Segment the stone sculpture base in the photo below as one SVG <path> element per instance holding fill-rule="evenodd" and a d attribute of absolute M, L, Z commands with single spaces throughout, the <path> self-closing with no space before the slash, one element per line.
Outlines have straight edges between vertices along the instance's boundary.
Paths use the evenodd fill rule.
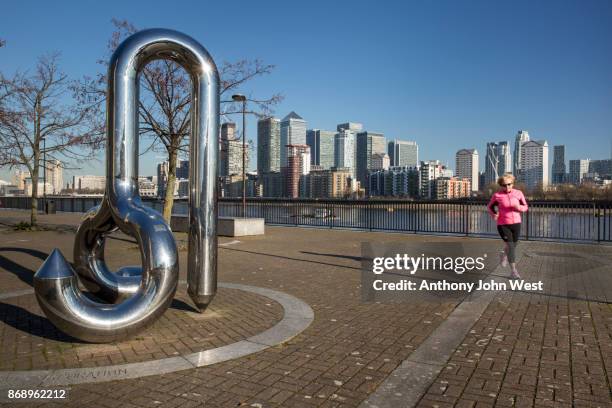
<path fill-rule="evenodd" d="M 217 227 L 217 235 L 222 236 L 235 237 L 244 236 L 265 235 L 265 220 L 261 218 L 224 217 L 219 217 Z M 175 232 L 188 232 L 189 226 L 189 219 L 187 215 L 173 215 L 171 219 L 171 229 Z"/>

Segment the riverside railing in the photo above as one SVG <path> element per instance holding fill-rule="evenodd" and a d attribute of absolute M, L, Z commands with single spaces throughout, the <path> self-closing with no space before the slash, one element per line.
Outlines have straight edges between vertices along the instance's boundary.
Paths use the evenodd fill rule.
<path fill-rule="evenodd" d="M 421 233 L 475 236 L 497 236 L 496 225 L 486 212 L 486 202 L 469 200 L 428 201 L 382 200 L 264 199 L 250 197 L 247 201 L 247 217 L 265 218 L 266 224 L 316 227 L 323 228 L 343 228 L 373 231 L 390 231 L 416 234 Z M 529 201 L 529 211 L 523 216 L 522 237 L 528 240 L 612 242 L 612 201 L 564 202 L 554 201 Z M 83 212 L 100 203 L 101 197 L 82 197 L 48 196 L 47 201 L 53 201 L 56 211 Z M 241 199 L 224 198 L 219 200 L 219 216 L 241 216 Z M 0 197 L 0 207 L 7 208 L 30 209 L 30 197 Z M 174 214 L 187 214 L 187 200 L 175 199 Z M 146 203 L 160 211 L 163 203 L 157 199 L 142 198 Z"/>

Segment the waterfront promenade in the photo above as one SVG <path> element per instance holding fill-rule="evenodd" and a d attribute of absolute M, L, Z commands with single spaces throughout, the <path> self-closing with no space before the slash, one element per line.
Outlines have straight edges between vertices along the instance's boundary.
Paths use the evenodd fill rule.
<path fill-rule="evenodd" d="M 182 284 L 170 309 L 155 325 L 129 341 L 106 345 L 85 344 L 66 337 L 50 324 L 39 308 L 31 288 L 33 274 L 53 248 L 59 247 L 70 262 L 75 228 L 79 222 L 79 214 L 40 215 L 42 231 L 17 231 L 13 226 L 29 217 L 25 211 L 1 210 L 0 221 L 0 388 L 11 382 L 11 373 L 30 371 L 34 382 L 61 370 L 81 369 L 82 376 L 68 385 L 47 388 L 68 389 L 68 400 L 47 403 L 51 406 L 150 407 L 318 407 L 395 407 L 402 406 L 445 407 L 533 406 L 550 407 L 611 407 L 612 353 L 612 247 L 608 245 L 522 242 L 518 267 L 527 281 L 543 280 L 545 291 L 503 291 L 475 297 L 441 298 L 437 301 L 392 303 L 361 301 L 361 247 L 363 242 L 383 243 L 468 242 L 482 246 L 483 250 L 494 255 L 500 247 L 499 240 L 287 227 L 267 227 L 266 236 L 219 239 L 219 281 L 224 283 L 209 310 L 201 316 L 193 308 Z M 313 318 L 304 331 L 281 343 L 241 357 L 196 367 L 158 367 L 157 373 L 145 372 L 126 379 L 112 379 L 116 372 L 104 368 L 159 361 L 226 346 L 251 338 L 282 321 L 287 309 L 277 300 L 242 288 L 266 288 L 302 301 L 313 311 Z M 119 235 L 110 240 L 104 256 L 113 267 L 139 263 L 139 251 L 131 238 Z M 176 235 L 180 250 L 181 280 L 185 279 L 187 255 L 184 233 Z M 497 268 L 488 277 L 505 283 L 509 271 Z M 37 403 L 0 401 L 1 405 L 23 407 Z M 14 388 L 33 388 L 26 382 Z"/>

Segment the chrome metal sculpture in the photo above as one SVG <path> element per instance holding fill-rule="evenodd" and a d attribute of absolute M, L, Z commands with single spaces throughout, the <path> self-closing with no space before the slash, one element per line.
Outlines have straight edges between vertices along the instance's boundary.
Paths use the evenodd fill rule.
<path fill-rule="evenodd" d="M 181 65 L 190 75 L 192 82 L 189 206 L 190 230 L 188 236 L 188 294 L 202 312 L 215 295 L 217 283 L 216 195 L 219 113 L 219 78 L 216 66 L 206 49 L 193 39 L 176 31 L 161 29 L 152 29 L 139 32 L 126 39 L 117 49 L 111 58 L 108 73 L 107 108 L 107 171 L 106 192 L 101 204 L 86 214 L 77 232 L 74 247 L 74 270 L 56 248 L 34 276 L 34 288 L 39 303 L 46 316 L 61 330 L 73 337 L 89 342 L 109 342 L 127 338 L 155 321 L 170 305 L 178 285 L 178 252 L 172 232 L 160 214 L 144 205 L 138 193 L 138 125 L 139 75 L 145 64 L 157 59 L 171 59 Z M 135 238 L 140 248 L 142 267 L 123 267 L 115 273 L 109 270 L 104 260 L 105 237 L 117 229 Z M 84 295 L 78 287 L 79 279 L 92 293 L 108 303 L 100 303 Z"/>

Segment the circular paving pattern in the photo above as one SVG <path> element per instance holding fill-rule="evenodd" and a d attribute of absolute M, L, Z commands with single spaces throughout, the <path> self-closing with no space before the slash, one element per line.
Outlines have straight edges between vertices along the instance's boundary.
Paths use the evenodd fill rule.
<path fill-rule="evenodd" d="M 8 385 L 51 386 L 117 380 L 160 374 L 208 365 L 244 356 L 287 341 L 308 327 L 314 316 L 311 308 L 304 302 L 288 294 L 264 288 L 221 282 L 215 299 L 204 314 L 199 313 L 189 305 L 186 295 L 178 292 L 172 307 L 151 327 L 128 341 L 108 344 L 92 344 L 80 343 L 58 331 L 42 314 L 34 297 L 23 291 L 12 294 L 0 294 L 0 371 L 0 383 Z"/>

